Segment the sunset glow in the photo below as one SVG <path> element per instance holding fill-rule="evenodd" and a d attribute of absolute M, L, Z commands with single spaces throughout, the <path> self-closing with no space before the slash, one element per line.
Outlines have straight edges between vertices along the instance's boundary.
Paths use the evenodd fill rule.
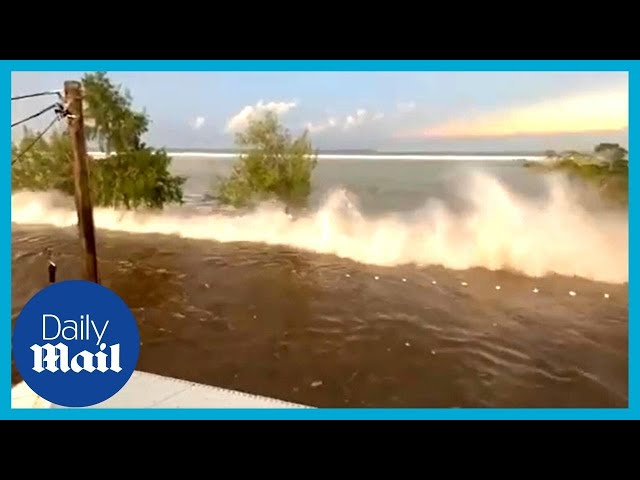
<path fill-rule="evenodd" d="M 620 130 L 628 126 L 628 91 L 620 89 L 578 95 L 545 101 L 520 107 L 507 108 L 483 114 L 474 114 L 454 119 L 425 129 L 421 135 L 428 137 L 477 137 L 508 136 L 524 134 L 536 135 L 541 134 Z"/>

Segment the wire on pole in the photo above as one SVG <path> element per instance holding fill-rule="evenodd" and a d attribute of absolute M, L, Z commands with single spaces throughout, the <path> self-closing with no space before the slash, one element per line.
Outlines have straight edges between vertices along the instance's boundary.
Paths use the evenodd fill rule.
<path fill-rule="evenodd" d="M 57 114 L 56 116 L 47 127 L 47 128 L 40 133 L 29 146 L 24 149 L 15 159 L 13 159 L 11 164 L 13 165 L 29 151 L 46 133 L 55 123 L 61 119 Z"/>
<path fill-rule="evenodd" d="M 61 100 L 62 96 L 60 90 L 53 90 L 51 91 L 47 91 L 30 94 L 15 96 L 11 98 L 11 101 L 19 100 L 36 97 L 50 95 L 57 95 Z"/>
<path fill-rule="evenodd" d="M 35 118 L 45 113 L 50 110 L 57 108 L 60 108 L 60 104 L 56 103 L 55 103 L 40 111 L 26 118 L 16 122 L 11 125 L 11 129 L 12 128 L 26 122 Z"/>

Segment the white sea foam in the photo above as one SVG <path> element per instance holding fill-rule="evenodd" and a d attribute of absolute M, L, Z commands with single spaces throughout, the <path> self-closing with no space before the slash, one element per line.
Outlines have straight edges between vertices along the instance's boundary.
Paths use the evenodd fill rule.
<path fill-rule="evenodd" d="M 196 211 L 190 207 L 151 213 L 97 208 L 94 213 L 96 226 L 103 229 L 143 233 L 167 234 L 224 242 L 245 241 L 284 245 L 316 252 L 333 254 L 363 263 L 387 266 L 411 263 L 421 265 L 439 264 L 454 269 L 481 267 L 492 269 L 508 268 L 531 276 L 540 276 L 550 273 L 579 276 L 595 280 L 620 283 L 628 281 L 628 217 L 626 213 L 596 213 L 585 210 L 573 196 L 570 189 L 558 179 L 549 179 L 550 194 L 546 201 L 525 199 L 510 191 L 496 179 L 487 175 L 475 174 L 459 187 L 472 208 L 463 212 L 450 210 L 445 204 L 432 201 L 409 217 L 397 214 L 375 217 L 365 216 L 360 212 L 352 195 L 343 190 L 333 191 L 317 210 L 292 220 L 279 205 L 267 204 L 249 213 L 237 214 Z M 12 221 L 21 224 L 43 224 L 65 227 L 75 225 L 77 220 L 73 200 L 54 193 L 17 192 L 12 195 Z"/>

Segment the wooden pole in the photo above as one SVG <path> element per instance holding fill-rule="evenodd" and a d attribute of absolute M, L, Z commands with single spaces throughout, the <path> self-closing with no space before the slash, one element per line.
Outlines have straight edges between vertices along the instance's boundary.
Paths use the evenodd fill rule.
<path fill-rule="evenodd" d="M 49 261 L 48 269 L 49 277 L 49 282 L 51 283 L 55 283 L 56 281 L 56 272 L 57 268 L 55 264 L 51 261 Z"/>
<path fill-rule="evenodd" d="M 69 113 L 68 120 L 69 132 L 74 159 L 75 202 L 78 215 L 78 224 L 83 252 L 83 279 L 99 283 L 93 214 L 89 186 L 86 143 L 84 132 L 82 88 L 81 83 L 76 81 L 66 81 L 64 85 L 65 101 Z"/>

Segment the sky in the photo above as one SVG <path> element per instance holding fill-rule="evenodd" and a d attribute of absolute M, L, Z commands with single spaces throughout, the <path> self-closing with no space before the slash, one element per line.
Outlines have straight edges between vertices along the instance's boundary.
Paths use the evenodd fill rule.
<path fill-rule="evenodd" d="M 275 111 L 293 133 L 309 130 L 314 146 L 320 149 L 373 149 L 391 151 L 530 151 L 578 149 L 590 150 L 599 142 L 613 142 L 628 147 L 628 75 L 624 72 L 108 72 L 110 78 L 131 92 L 135 109 L 145 109 L 152 121 L 145 140 L 150 145 L 172 149 L 233 148 L 234 134 L 246 126 L 248 120 L 266 111 Z M 65 80 L 81 79 L 84 72 L 12 72 L 12 96 L 62 88 Z M 52 96 L 12 102 L 12 123 L 52 104 Z M 27 124 L 34 129 L 45 128 L 54 114 L 50 112 Z M 19 138 L 21 127 L 12 130 L 13 138 Z"/>

